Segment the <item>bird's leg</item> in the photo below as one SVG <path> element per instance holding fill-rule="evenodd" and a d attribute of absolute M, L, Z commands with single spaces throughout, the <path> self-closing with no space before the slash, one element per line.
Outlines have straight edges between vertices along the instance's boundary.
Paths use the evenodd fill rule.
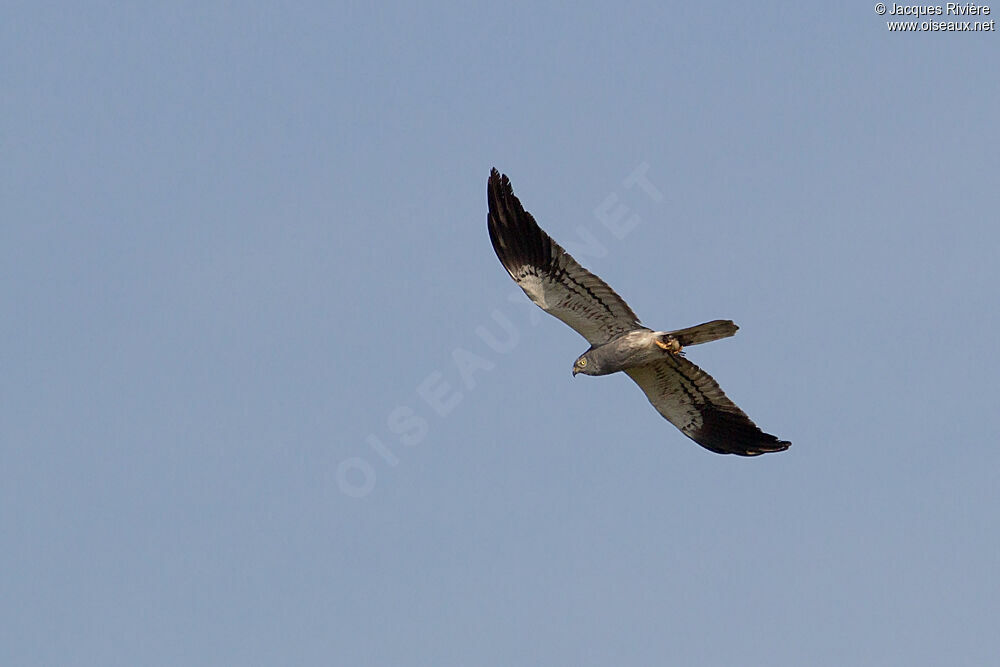
<path fill-rule="evenodd" d="M 682 346 L 676 338 L 668 335 L 663 337 L 666 341 L 659 338 L 654 339 L 654 343 L 659 347 L 674 354 L 681 354 Z"/>

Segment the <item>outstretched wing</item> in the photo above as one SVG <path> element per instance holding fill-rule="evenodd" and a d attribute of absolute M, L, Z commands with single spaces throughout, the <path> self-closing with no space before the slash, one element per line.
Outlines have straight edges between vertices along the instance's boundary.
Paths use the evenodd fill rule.
<path fill-rule="evenodd" d="M 715 380 L 698 366 L 678 355 L 672 355 L 652 364 L 632 368 L 625 371 L 639 386 L 659 413 L 697 443 L 716 453 L 750 456 L 786 450 L 791 444 L 761 430 L 725 395 Z"/>
<path fill-rule="evenodd" d="M 488 229 L 493 246 L 500 261 L 514 280 L 535 304 L 572 327 L 592 344 L 601 344 L 621 333 L 641 327 L 637 317 L 626 303 L 601 279 L 584 268 L 538 226 L 530 213 L 526 212 L 513 192 L 508 178 L 492 168 L 488 184 Z"/>

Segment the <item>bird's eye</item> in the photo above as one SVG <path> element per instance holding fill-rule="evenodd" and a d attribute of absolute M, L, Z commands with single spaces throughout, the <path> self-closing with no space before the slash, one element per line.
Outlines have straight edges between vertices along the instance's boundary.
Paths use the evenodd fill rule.
<path fill-rule="evenodd" d="M 578 360 L 578 365 L 581 367 L 585 367 L 587 364 L 587 360 L 584 358 L 582 358 Z"/>

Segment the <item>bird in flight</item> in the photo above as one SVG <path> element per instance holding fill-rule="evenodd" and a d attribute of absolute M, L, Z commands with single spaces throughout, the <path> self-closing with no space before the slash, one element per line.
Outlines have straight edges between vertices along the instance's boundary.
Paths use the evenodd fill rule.
<path fill-rule="evenodd" d="M 717 320 L 674 331 L 655 331 L 643 326 L 626 302 L 600 278 L 587 270 L 540 228 L 531 214 L 524 210 L 508 178 L 492 168 L 488 183 L 488 231 L 496 254 L 508 273 L 534 303 L 581 334 L 592 346 L 574 361 L 572 374 L 603 375 L 623 371 L 637 383 L 656 410 L 680 431 L 706 449 L 717 453 L 750 456 L 785 450 L 792 444 L 762 431 L 724 393 L 712 377 L 684 356 L 683 348 L 735 335 L 738 327 L 730 320 Z"/>

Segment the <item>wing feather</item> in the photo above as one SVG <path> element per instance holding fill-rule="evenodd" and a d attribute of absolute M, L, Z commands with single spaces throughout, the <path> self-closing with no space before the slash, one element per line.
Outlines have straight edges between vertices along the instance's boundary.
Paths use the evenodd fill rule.
<path fill-rule="evenodd" d="M 514 280 L 535 304 L 567 324 L 594 345 L 606 342 L 618 334 L 640 328 L 638 318 L 624 300 L 601 279 L 581 266 L 578 262 L 542 230 L 513 193 L 509 179 L 493 168 L 488 183 L 488 227 L 491 241 L 499 260 Z"/>
<path fill-rule="evenodd" d="M 716 453 L 749 456 L 786 450 L 791 442 L 780 440 L 775 436 L 762 431 L 727 397 L 714 379 L 707 373 L 684 357 L 672 355 L 654 363 L 629 369 L 625 371 L 640 387 L 656 410 L 685 434 L 700 445 Z"/>

